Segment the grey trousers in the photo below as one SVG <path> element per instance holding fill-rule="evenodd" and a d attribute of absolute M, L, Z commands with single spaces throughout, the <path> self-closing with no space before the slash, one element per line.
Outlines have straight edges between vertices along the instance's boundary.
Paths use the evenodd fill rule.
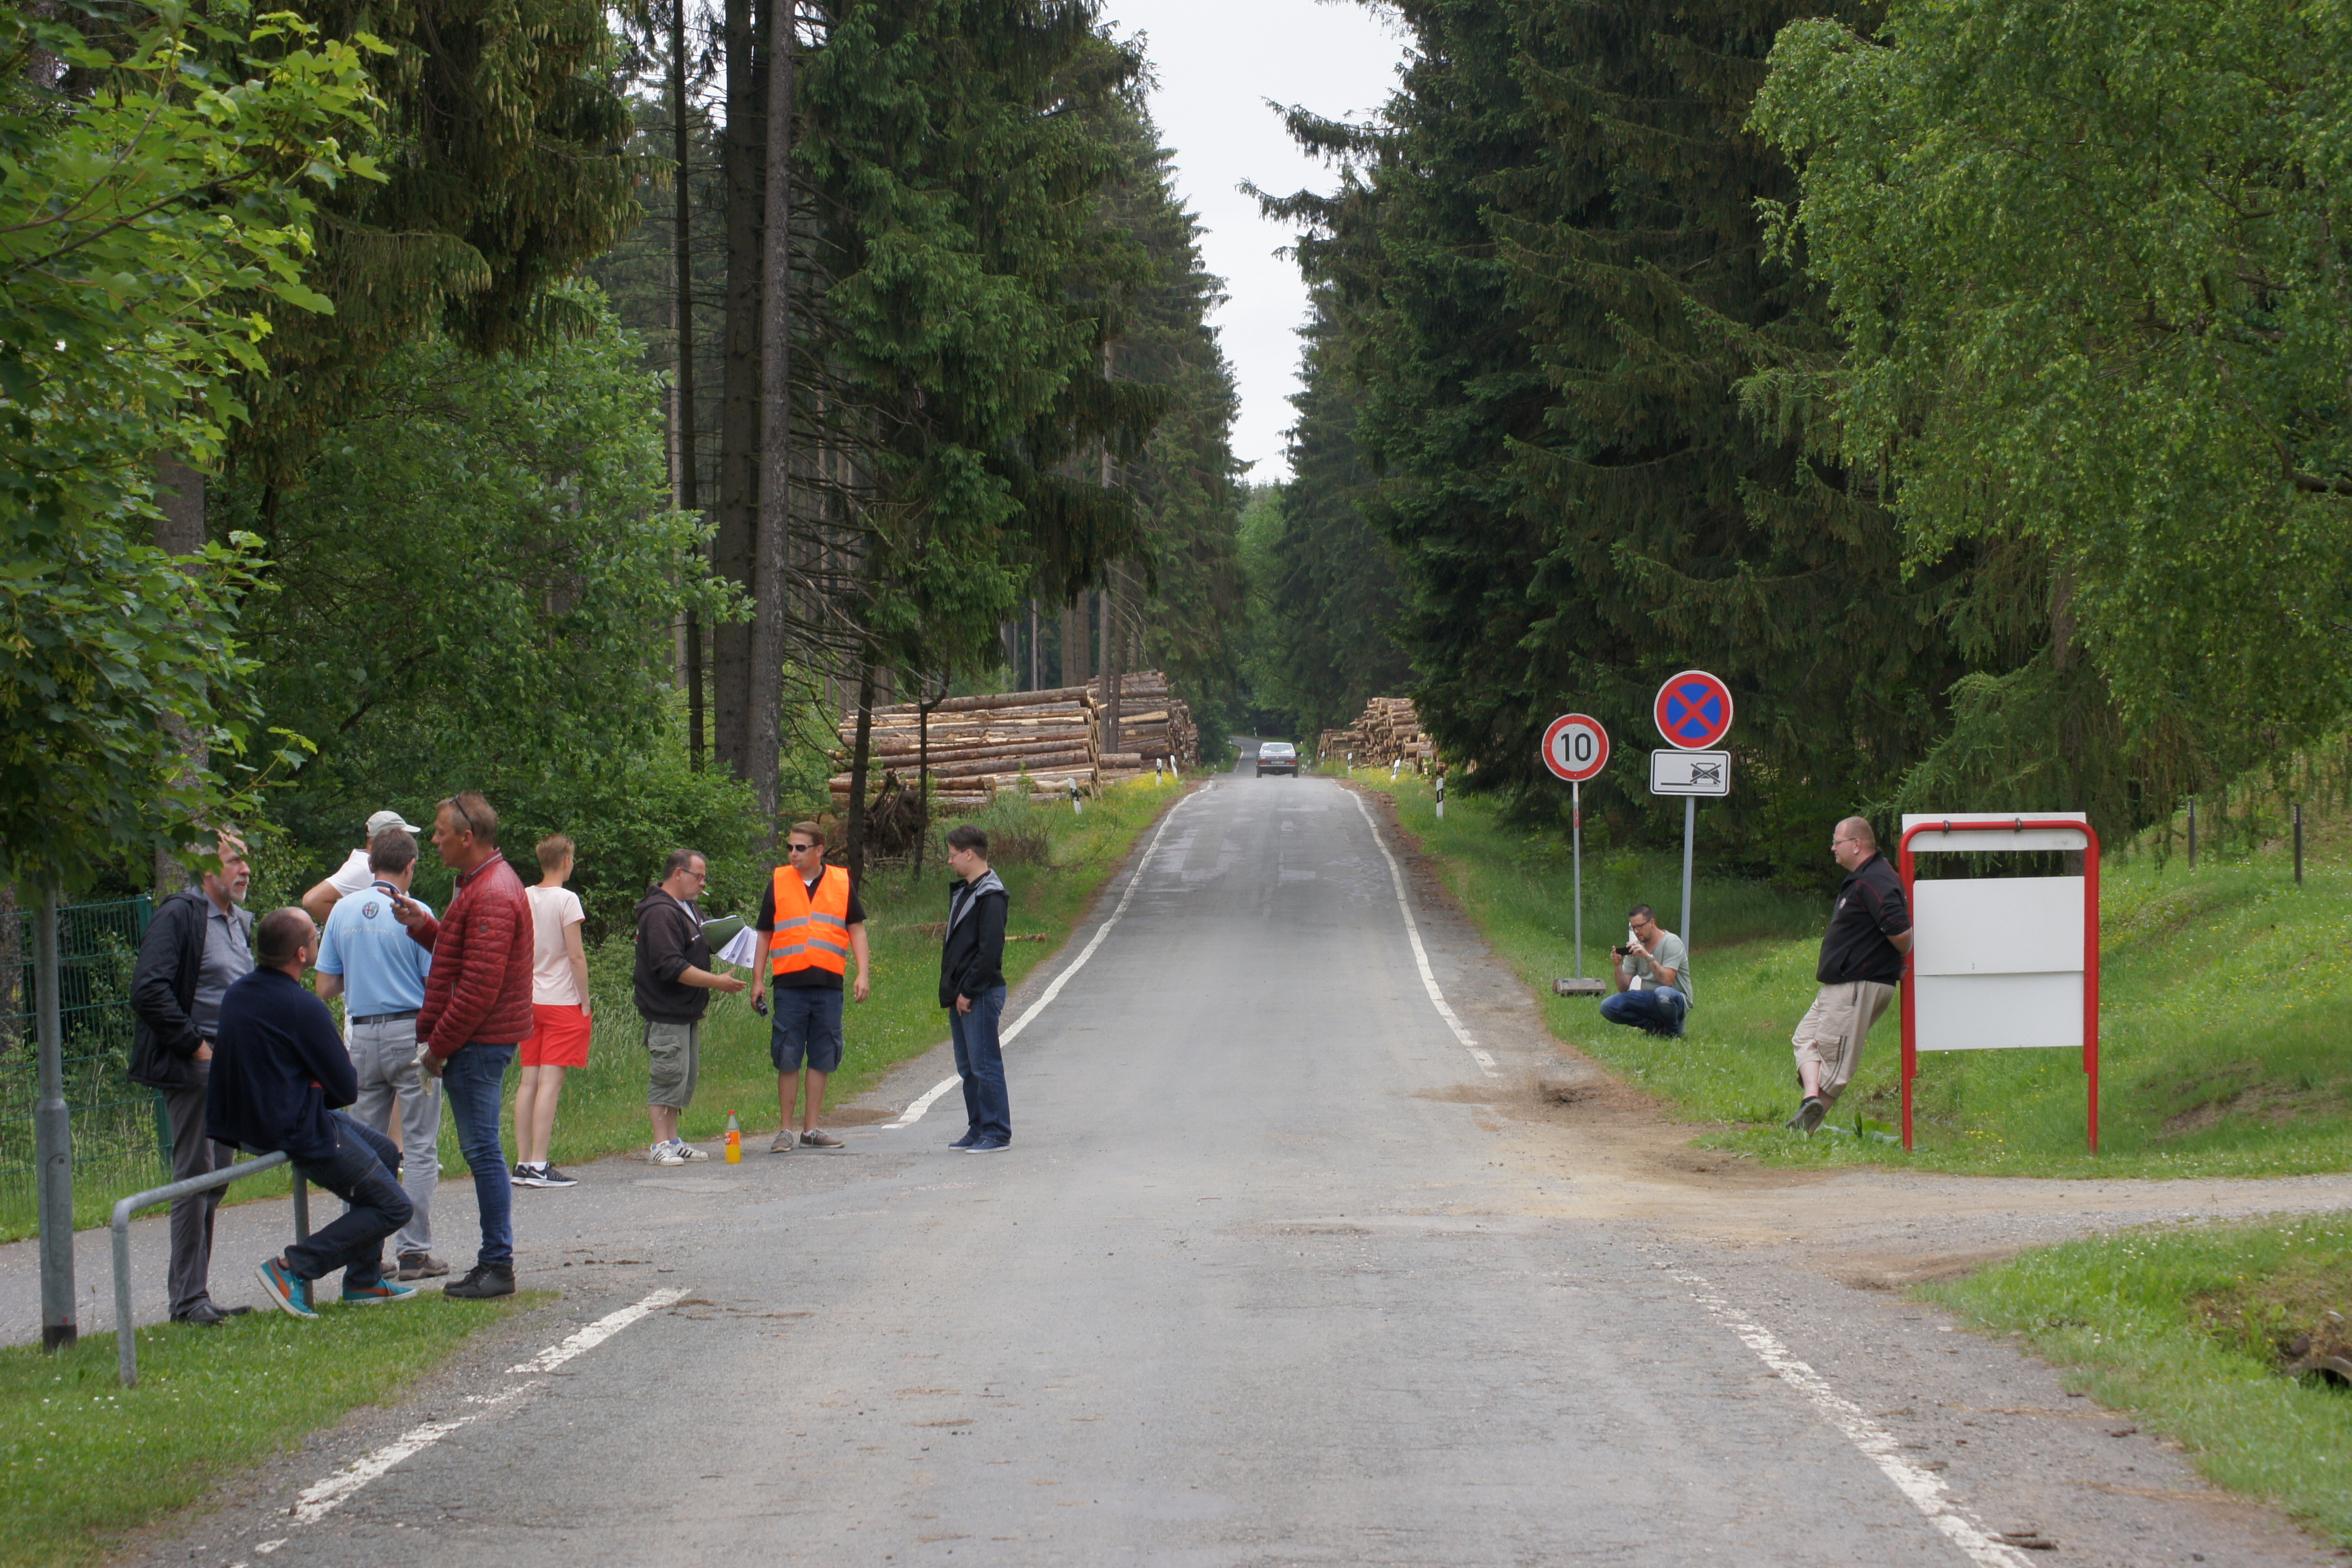
<path fill-rule="evenodd" d="M 216 1188 L 174 1200 L 170 1209 L 169 1312 L 175 1319 L 209 1300 L 208 1277 L 215 1217 L 223 1190 Z M 209 1062 L 191 1062 L 197 1078 L 194 1087 L 163 1091 L 172 1136 L 172 1173 L 174 1182 L 205 1175 L 234 1163 L 235 1151 L 232 1145 L 205 1137 L 205 1108 Z"/>
<path fill-rule="evenodd" d="M 440 1085 L 418 1068 L 414 1017 L 349 1025 L 348 1043 L 358 1082 L 358 1096 L 348 1112 L 355 1120 L 393 1138 L 402 1148 L 401 1185 L 412 1206 L 412 1217 L 394 1238 L 394 1254 L 404 1256 L 430 1252 L 431 1207 L 440 1175 L 438 1140 L 441 1120 Z M 396 1106 L 397 1125 L 390 1121 Z"/>

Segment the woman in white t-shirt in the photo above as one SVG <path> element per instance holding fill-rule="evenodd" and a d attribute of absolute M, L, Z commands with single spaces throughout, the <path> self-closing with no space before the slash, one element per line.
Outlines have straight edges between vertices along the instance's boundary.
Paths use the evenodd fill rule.
<path fill-rule="evenodd" d="M 536 846 L 543 881 L 526 891 L 534 919 L 533 996 L 534 1034 L 520 1045 L 521 1070 L 513 1113 L 520 1156 L 511 1174 L 516 1186 L 562 1188 L 578 1183 L 548 1161 L 552 1125 L 566 1069 L 587 1065 L 591 1035 L 591 1008 L 582 927 L 585 915 L 578 896 L 564 886 L 574 867 L 574 844 L 567 836 L 555 833 Z"/>

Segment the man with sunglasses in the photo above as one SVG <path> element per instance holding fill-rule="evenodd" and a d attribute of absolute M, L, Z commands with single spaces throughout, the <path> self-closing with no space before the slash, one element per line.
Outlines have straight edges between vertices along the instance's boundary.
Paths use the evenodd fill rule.
<path fill-rule="evenodd" d="M 656 1165 L 675 1166 L 709 1158 L 707 1152 L 684 1142 L 677 1134 L 681 1113 L 690 1104 L 698 1074 L 699 1026 L 711 991 L 741 992 L 747 982 L 711 971 L 712 956 L 698 903 L 709 878 L 705 856 L 689 850 L 676 850 L 665 859 L 662 881 L 648 890 L 636 907 L 634 998 L 645 1023 L 649 1062 L 648 1110 L 654 1141 L 648 1157 Z"/>
<path fill-rule="evenodd" d="M 420 1069 L 442 1082 L 476 1192 L 482 1239 L 476 1266 L 444 1293 L 458 1299 L 485 1299 L 514 1292 L 511 1179 L 499 1133 L 504 1076 L 522 1040 L 533 1033 L 532 998 L 535 925 L 522 883 L 497 847 L 498 814 L 483 796 L 469 789 L 440 802 L 431 840 L 441 859 L 457 873 L 453 900 L 438 921 L 403 892 L 389 894 L 394 915 L 414 940 L 434 955 L 415 1024 Z"/>
<path fill-rule="evenodd" d="M 823 830 L 814 821 L 802 821 L 788 831 L 788 864 L 776 868 L 756 919 L 762 958 L 751 983 L 753 1009 L 763 1009 L 772 975 L 775 1004 L 770 1051 L 779 1077 L 780 1127 L 770 1152 L 790 1152 L 795 1145 L 792 1124 L 796 1088 L 804 1077 L 806 1085 L 799 1147 L 839 1151 L 844 1143 L 818 1126 L 827 1077 L 839 1068 L 844 1053 L 844 982 L 848 961 L 856 959 L 855 998 L 861 1003 L 870 995 L 866 917 L 846 868 L 826 864 Z"/>

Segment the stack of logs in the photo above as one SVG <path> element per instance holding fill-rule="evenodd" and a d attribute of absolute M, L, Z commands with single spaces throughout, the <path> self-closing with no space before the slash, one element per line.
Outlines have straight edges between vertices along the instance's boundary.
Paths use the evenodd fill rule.
<path fill-rule="evenodd" d="M 1420 769 L 1434 760 L 1434 743 L 1422 732 L 1412 700 L 1405 697 L 1373 697 L 1356 722 L 1348 728 L 1324 731 L 1318 743 L 1318 758 L 1340 758 L 1351 754 L 1357 766 L 1376 766 L 1400 761 Z"/>
<path fill-rule="evenodd" d="M 929 764 L 935 801 L 941 807 L 966 809 L 985 805 L 997 791 L 1027 786 L 1032 800 L 1066 800 L 1072 781 L 1086 795 L 1151 769 L 1155 762 L 1181 768 L 1198 765 L 1198 736 L 1186 706 L 1172 696 L 1163 674 L 1150 670 L 1121 679 L 1120 751 L 1103 750 L 1104 713 L 1099 680 L 1084 686 L 944 699 L 932 707 L 929 722 Z M 893 787 L 915 789 L 921 766 L 923 725 L 918 706 L 901 703 L 873 710 L 867 789 L 878 797 Z M 843 720 L 831 791 L 836 810 L 847 807 L 856 724 L 854 713 Z"/>

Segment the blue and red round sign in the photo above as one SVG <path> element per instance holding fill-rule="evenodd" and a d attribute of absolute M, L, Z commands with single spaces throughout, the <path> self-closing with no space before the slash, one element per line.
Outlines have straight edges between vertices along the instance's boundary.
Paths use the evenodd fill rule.
<path fill-rule="evenodd" d="M 1670 678 L 1659 688 L 1653 709 L 1657 728 L 1669 745 L 1687 751 L 1713 748 L 1728 733 L 1734 716 L 1733 698 L 1727 685 L 1718 678 L 1704 671 L 1687 670 Z"/>

